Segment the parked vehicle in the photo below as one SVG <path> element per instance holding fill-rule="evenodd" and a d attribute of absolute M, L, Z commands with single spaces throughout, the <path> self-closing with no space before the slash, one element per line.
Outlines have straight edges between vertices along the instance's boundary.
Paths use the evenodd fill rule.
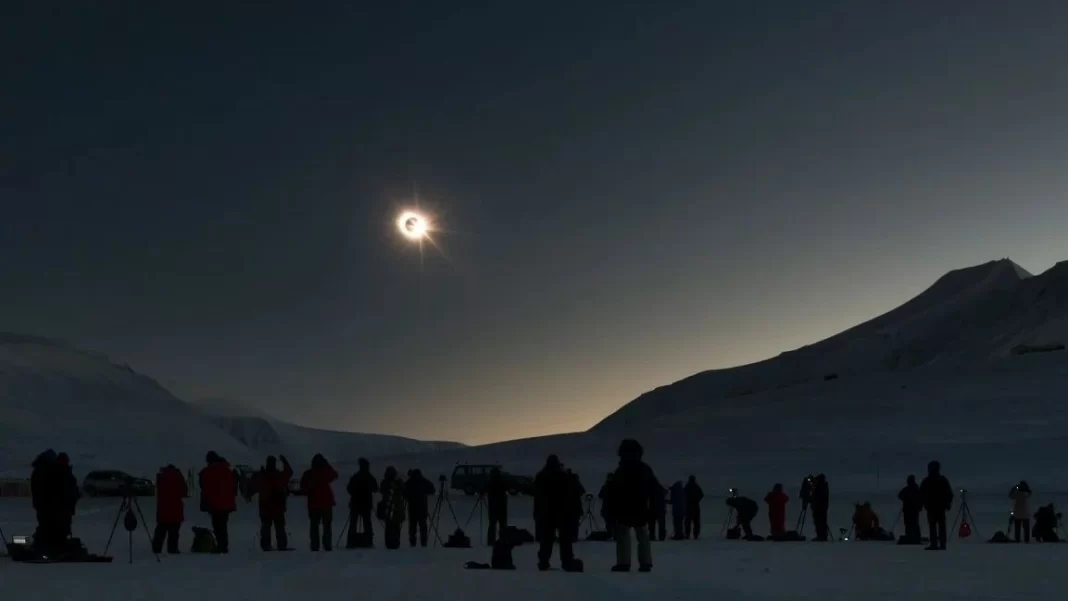
<path fill-rule="evenodd" d="M 500 465 L 492 464 L 459 464 L 453 470 L 450 485 L 452 489 L 462 491 L 469 496 L 473 496 L 479 492 L 484 491 L 489 482 L 490 474 L 493 469 L 501 469 L 502 477 L 508 488 L 508 492 L 513 496 L 520 494 L 533 495 L 533 478 L 511 474 L 504 471 Z"/>
<path fill-rule="evenodd" d="M 103 496 L 122 496 L 127 489 L 135 496 L 155 496 L 155 486 L 153 482 L 147 479 L 134 477 L 124 472 L 116 470 L 101 470 L 88 473 L 83 481 L 82 488 L 85 494 L 90 497 Z"/>

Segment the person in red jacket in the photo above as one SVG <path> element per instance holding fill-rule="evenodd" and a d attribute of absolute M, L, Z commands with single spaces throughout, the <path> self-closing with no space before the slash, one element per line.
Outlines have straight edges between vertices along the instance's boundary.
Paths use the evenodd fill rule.
<path fill-rule="evenodd" d="M 293 471 L 285 455 L 279 455 L 283 468 L 279 471 L 275 457 L 268 456 L 265 468 L 255 475 L 251 486 L 252 494 L 259 495 L 259 511 L 261 524 L 260 537 L 261 550 L 271 551 L 270 538 L 273 525 L 277 542 L 277 551 L 289 550 L 285 525 L 286 501 L 289 491 L 289 482 L 293 475 Z"/>
<path fill-rule="evenodd" d="M 236 501 L 237 489 L 235 476 L 228 462 L 213 451 L 206 455 L 207 466 L 200 472 L 199 478 L 201 489 L 201 510 L 210 514 L 214 535 L 216 539 L 216 551 L 220 553 L 228 553 L 228 525 L 229 515 L 236 511 Z"/>
<path fill-rule="evenodd" d="M 785 533 L 786 506 L 789 499 L 787 495 L 784 493 L 782 484 L 776 483 L 772 491 L 767 494 L 764 500 L 768 506 L 770 527 L 770 532 L 772 537 L 782 537 Z"/>
<path fill-rule="evenodd" d="M 173 465 L 169 465 L 160 469 L 156 479 L 157 521 L 152 544 L 155 553 L 161 553 L 165 542 L 167 543 L 167 553 L 172 554 L 179 554 L 179 539 L 180 527 L 184 520 L 184 498 L 188 491 L 186 482 L 180 471 Z"/>
<path fill-rule="evenodd" d="M 310 545 L 312 551 L 318 551 L 320 547 L 320 523 L 322 527 L 322 547 L 327 551 L 332 551 L 332 514 L 335 500 L 331 484 L 338 478 L 338 473 L 320 453 L 313 456 L 311 468 L 304 472 L 301 481 L 301 487 L 306 496 L 310 525 Z"/>

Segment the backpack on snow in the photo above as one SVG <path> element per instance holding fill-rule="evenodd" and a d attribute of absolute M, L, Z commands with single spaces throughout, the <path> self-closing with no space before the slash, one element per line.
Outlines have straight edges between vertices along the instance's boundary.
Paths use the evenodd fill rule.
<path fill-rule="evenodd" d="M 194 535 L 193 542 L 190 550 L 193 553 L 213 553 L 217 548 L 216 539 L 211 531 L 205 528 L 199 527 L 192 527 Z"/>

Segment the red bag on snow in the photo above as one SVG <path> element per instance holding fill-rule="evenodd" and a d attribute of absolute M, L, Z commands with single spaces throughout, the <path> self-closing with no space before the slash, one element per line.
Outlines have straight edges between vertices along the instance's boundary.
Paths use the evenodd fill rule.
<path fill-rule="evenodd" d="M 970 537 L 972 530 L 968 522 L 963 520 L 959 529 L 959 536 L 961 539 Z"/>

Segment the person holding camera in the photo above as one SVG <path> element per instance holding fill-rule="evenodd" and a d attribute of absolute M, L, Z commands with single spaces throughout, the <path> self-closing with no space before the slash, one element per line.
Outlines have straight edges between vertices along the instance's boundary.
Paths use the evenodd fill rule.
<path fill-rule="evenodd" d="M 1021 542 L 1021 529 L 1025 544 L 1030 542 L 1031 537 L 1029 500 L 1032 493 L 1026 481 L 1021 480 L 1021 482 L 1010 490 L 1009 497 L 1013 502 L 1012 518 L 1015 534 L 1015 540 L 1017 543 Z"/>

